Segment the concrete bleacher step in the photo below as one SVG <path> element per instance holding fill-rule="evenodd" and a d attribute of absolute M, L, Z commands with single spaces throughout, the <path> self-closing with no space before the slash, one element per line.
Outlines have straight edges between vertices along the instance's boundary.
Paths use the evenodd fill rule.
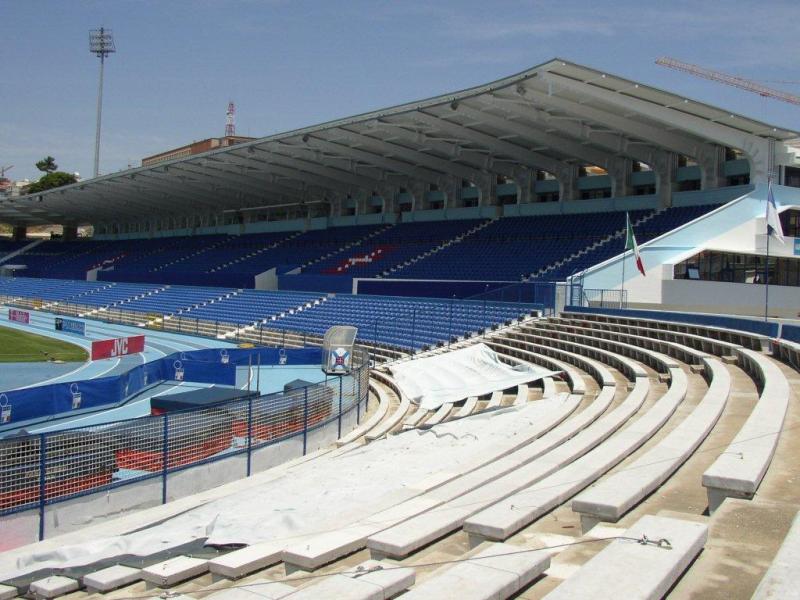
<path fill-rule="evenodd" d="M 403 427 L 408 429 L 409 428 L 414 428 L 420 426 L 422 423 L 431 412 L 427 409 L 420 405 L 403 421 Z"/>
<path fill-rule="evenodd" d="M 542 574 L 550 565 L 550 556 L 547 551 L 526 549 L 522 547 L 509 544 L 493 544 L 456 565 L 445 567 L 432 575 L 432 577 L 403 595 L 404 600 L 500 600 L 511 597 L 523 589 Z"/>
<path fill-rule="evenodd" d="M 713 513 L 727 497 L 749 499 L 754 496 L 769 467 L 780 437 L 789 402 L 790 387 L 787 378 L 773 360 L 755 350 L 741 349 L 738 356 L 742 363 L 742 367 L 756 381 L 761 382 L 761 393 L 755 407 L 730 444 L 711 466 L 703 473 L 702 484 L 707 490 L 709 511 Z"/>
<path fill-rule="evenodd" d="M 425 423 L 425 427 L 437 425 L 445 421 L 452 411 L 453 409 L 453 403 L 443 403 Z"/>
<path fill-rule="evenodd" d="M 637 411 L 643 404 L 649 388 L 648 379 L 641 378 L 639 387 L 618 407 L 606 416 L 598 418 L 610 404 L 613 398 L 613 388 L 598 396 L 591 405 L 503 461 L 496 461 L 492 468 L 496 471 L 491 479 L 491 485 L 481 485 L 469 490 L 463 490 L 432 512 L 423 513 L 397 526 L 388 528 L 370 537 L 366 544 L 376 555 L 403 558 L 418 549 L 461 527 L 469 517 L 560 469 L 601 442 Z M 513 467 L 506 464 L 514 461 Z"/>
<path fill-rule="evenodd" d="M 294 592 L 287 597 L 293 600 L 383 600 L 393 598 L 414 584 L 416 577 L 415 571 L 411 568 L 382 563 L 372 560 L 368 560 L 346 571 L 321 578 L 319 582 L 315 582 Z"/>
<path fill-rule="evenodd" d="M 527 384 L 521 384 L 517 386 L 517 390 L 515 398 L 513 404 L 515 406 L 524 406 L 528 401 L 528 397 L 529 389 Z"/>
<path fill-rule="evenodd" d="M 245 547 L 222 555 L 208 561 L 208 569 L 212 574 L 221 576 L 230 579 L 238 579 L 265 568 L 280 561 L 283 545 L 269 542 L 265 542 Z"/>
<path fill-rule="evenodd" d="M 323 534 L 289 547 L 284 554 L 284 562 L 293 568 L 311 570 L 365 547 L 368 537 L 405 521 L 474 490 L 508 473 L 541 453 L 544 447 L 531 441 L 554 428 L 572 413 L 580 401 L 579 396 L 568 396 L 560 406 L 526 430 L 524 434 L 514 436 L 497 448 L 493 454 L 482 455 L 475 464 L 464 468 L 460 473 L 444 471 L 431 481 L 426 481 L 419 485 L 419 494 L 377 513 L 369 515 L 345 528 Z M 594 414 L 582 415 L 581 422 L 587 422 Z M 521 411 L 519 416 L 524 417 L 526 409 L 505 409 Z M 529 406 L 528 411 L 536 410 Z"/>
<path fill-rule="evenodd" d="M 548 600 L 582 600 L 595 597 L 601 589 L 603 597 L 636 600 L 655 600 L 663 598 L 703 548 L 708 538 L 708 526 L 704 523 L 650 515 L 646 515 L 630 528 L 623 535 L 593 557 L 545 597 Z"/>
<path fill-rule="evenodd" d="M 372 441 L 383 437 L 400 425 L 406 415 L 411 407 L 411 402 L 406 396 L 395 389 L 394 392 L 399 398 L 399 402 L 396 409 L 376 427 L 367 433 L 364 438 L 368 441 Z M 372 376 L 384 385 L 391 382 L 390 378 L 374 370 Z"/>
<path fill-rule="evenodd" d="M 149 584 L 155 586 L 163 588 L 172 586 L 205 573 L 209 570 L 209 561 L 202 559 L 185 556 L 179 556 L 174 558 L 149 566 L 141 570 L 141 578 Z"/>
<path fill-rule="evenodd" d="M 371 384 L 370 387 L 378 397 L 379 405 L 373 415 L 348 434 L 336 441 L 337 447 L 342 447 L 354 442 L 372 430 L 385 418 L 388 413 L 391 403 L 385 390 L 381 387 Z"/>
<path fill-rule="evenodd" d="M 663 483 L 699 446 L 707 437 L 722 414 L 731 391 L 731 377 L 729 372 L 718 360 L 708 357 L 706 361 L 711 374 L 711 382 L 704 396 L 688 417 L 645 454 L 622 470 L 577 496 L 572 503 L 572 510 L 580 514 L 582 529 L 585 533 L 600 521 L 616 522 L 624 514 Z"/>
<path fill-rule="evenodd" d="M 128 585 L 141 579 L 141 569 L 120 565 L 115 565 L 104 569 L 90 573 L 84 576 L 82 582 L 90 594 L 96 592 L 105 593 L 119 588 Z"/>
<path fill-rule="evenodd" d="M 490 399 L 487 404 L 485 408 L 488 409 L 495 409 L 500 407 L 502 402 L 503 394 L 503 390 L 495 390 L 492 394 Z"/>
<path fill-rule="evenodd" d="M 628 427 L 571 461 L 560 461 L 560 468 L 549 473 L 532 484 L 471 516 L 464 523 L 464 529 L 474 539 L 504 540 L 517 531 L 533 522 L 595 481 L 603 474 L 623 460 L 653 436 L 666 422 L 684 399 L 688 390 L 688 383 L 685 372 L 675 368 L 671 387 L 655 404 Z"/>
<path fill-rule="evenodd" d="M 462 407 L 455 413 L 455 418 L 462 418 L 470 415 L 476 410 L 478 402 L 478 398 L 475 396 L 469 396 L 465 401 Z"/>
<path fill-rule="evenodd" d="M 197 592 L 195 597 L 187 596 L 193 600 L 278 600 L 286 597 L 296 592 L 297 588 L 291 586 L 281 582 L 277 582 L 266 579 L 257 579 L 251 581 L 246 585 L 222 589 L 210 594 L 198 594 Z"/>
<path fill-rule="evenodd" d="M 35 581 L 31 583 L 29 593 L 36 598 L 51 599 L 76 591 L 81 587 L 78 581 L 69 577 L 58 575 L 51 575 L 51 576 Z"/>

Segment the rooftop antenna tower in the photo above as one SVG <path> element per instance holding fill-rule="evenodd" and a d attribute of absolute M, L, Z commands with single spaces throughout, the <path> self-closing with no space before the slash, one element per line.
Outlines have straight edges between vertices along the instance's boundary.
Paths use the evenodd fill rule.
<path fill-rule="evenodd" d="M 102 28 L 90 30 L 89 36 L 90 48 L 90 52 L 96 55 L 100 60 L 100 70 L 97 105 L 94 167 L 94 178 L 99 175 L 100 134 L 101 130 L 102 99 L 103 89 L 104 63 L 106 56 L 116 51 L 113 37 L 112 30 L 101 27 Z"/>
<path fill-rule="evenodd" d="M 227 108 L 226 117 L 225 136 L 235 136 L 235 123 L 234 119 L 235 115 L 235 107 L 234 102 L 230 101 Z"/>

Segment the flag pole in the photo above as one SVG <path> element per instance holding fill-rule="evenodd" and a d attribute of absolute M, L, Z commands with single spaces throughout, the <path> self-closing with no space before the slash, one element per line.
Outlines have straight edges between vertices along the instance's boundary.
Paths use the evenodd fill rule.
<path fill-rule="evenodd" d="M 770 252 L 770 242 L 771 234 L 769 228 L 767 224 L 766 256 L 765 271 L 765 305 L 764 320 L 768 321 L 769 290 L 769 272 L 770 264 L 769 266 Z"/>
<path fill-rule="evenodd" d="M 770 224 L 770 204 L 771 200 L 770 195 L 772 190 L 771 187 L 771 177 L 768 177 L 768 190 L 766 216 L 766 234 L 767 238 L 766 243 L 766 257 L 764 273 L 765 279 L 765 297 L 764 320 L 768 321 L 769 289 L 769 270 L 770 248 L 771 229 Z"/>
<path fill-rule="evenodd" d="M 620 293 L 619 308 L 623 308 L 624 287 L 625 283 L 625 263 L 627 252 L 627 250 L 624 250 L 622 260 L 622 269 L 621 286 Z"/>

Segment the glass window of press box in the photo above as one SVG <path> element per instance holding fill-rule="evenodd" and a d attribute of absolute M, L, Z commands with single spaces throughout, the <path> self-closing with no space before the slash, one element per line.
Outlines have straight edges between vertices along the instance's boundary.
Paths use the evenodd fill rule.
<path fill-rule="evenodd" d="M 758 255 L 738 254 L 726 252 L 708 250 L 700 253 L 674 266 L 674 279 L 689 279 L 738 283 L 751 283 L 760 284 L 765 282 L 766 273 L 766 257 Z M 771 256 L 769 260 L 769 285 L 800 286 L 800 258 L 788 258 Z"/>

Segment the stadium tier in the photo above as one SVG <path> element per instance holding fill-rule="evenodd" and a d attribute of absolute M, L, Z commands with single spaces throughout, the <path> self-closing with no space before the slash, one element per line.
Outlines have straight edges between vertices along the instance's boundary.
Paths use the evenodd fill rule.
<path fill-rule="evenodd" d="M 135 324 L 162 318 L 164 325 L 216 336 L 256 329 L 259 341 L 263 341 L 263 331 L 299 334 L 317 339 L 333 325 L 349 324 L 359 328 L 359 341 L 402 349 L 420 349 L 467 337 L 534 314 L 540 305 L 520 303 L 349 295 L 325 296 L 317 293 L 249 290 L 212 287 L 158 286 L 130 283 L 109 283 L 28 278 L 0 278 L 0 302 L 101 319 L 122 320 Z"/>
<path fill-rule="evenodd" d="M 307 231 L 240 235 L 214 235 L 114 241 L 47 241 L 14 258 L 14 263 L 28 266 L 20 274 L 29 277 L 85 279 L 87 272 L 98 268 L 97 279 L 104 281 L 253 288 L 256 276 L 275 268 L 278 274 L 298 270 L 302 273 L 343 277 L 491 281 L 516 281 L 531 276 L 547 280 L 561 278 L 620 253 L 626 213 L 619 212 L 419 222 L 327 228 Z M 714 205 L 629 212 L 641 242 L 652 239 L 708 212 Z"/>

